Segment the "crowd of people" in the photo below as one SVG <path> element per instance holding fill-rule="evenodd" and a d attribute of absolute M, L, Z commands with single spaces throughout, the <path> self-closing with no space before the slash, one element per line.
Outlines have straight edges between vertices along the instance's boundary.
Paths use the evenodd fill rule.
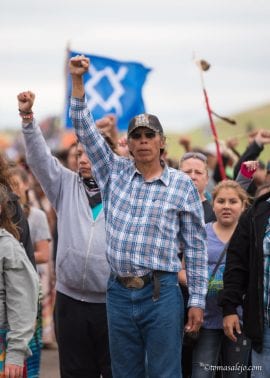
<path fill-rule="evenodd" d="M 260 129 L 255 133 L 241 156 L 232 144 L 223 145 L 221 150 L 227 178 L 222 180 L 215 149 L 210 145 L 195 148 L 187 138 L 180 141 L 186 152 L 175 161 L 167 156 L 165 132 L 157 116 L 150 114 L 140 114 L 130 120 L 126 137 L 118 137 L 115 116 L 109 115 L 99 120 L 94 120 L 86 105 L 83 76 L 89 70 L 90 60 L 80 55 L 70 59 L 69 68 L 72 80 L 70 111 L 77 139 L 65 153 L 55 156 L 48 147 L 33 112 L 35 96 L 30 90 L 17 95 L 26 155 L 15 161 L 10 161 L 1 152 L 0 159 L 0 362 L 0 377 L 15 378 L 21 377 L 38 378 L 40 374 L 40 359 L 42 348 L 57 344 L 61 378 L 120 378 L 239 377 L 270 377 L 270 166 L 260 159 L 260 153 L 270 141 L 270 131 Z"/>

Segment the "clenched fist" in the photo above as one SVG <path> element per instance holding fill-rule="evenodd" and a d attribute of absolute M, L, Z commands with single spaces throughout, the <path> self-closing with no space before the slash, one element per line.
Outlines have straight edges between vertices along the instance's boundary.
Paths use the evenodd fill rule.
<path fill-rule="evenodd" d="M 88 71 L 90 64 L 90 60 L 83 55 L 78 55 L 76 56 L 71 58 L 69 62 L 69 66 L 70 74 L 73 75 L 77 76 L 81 76 Z"/>
<path fill-rule="evenodd" d="M 30 113 L 32 111 L 32 107 L 34 103 L 35 98 L 35 94 L 33 92 L 29 91 L 25 91 L 18 94 L 17 98 L 18 100 L 18 109 L 22 112 L 26 113 Z"/>

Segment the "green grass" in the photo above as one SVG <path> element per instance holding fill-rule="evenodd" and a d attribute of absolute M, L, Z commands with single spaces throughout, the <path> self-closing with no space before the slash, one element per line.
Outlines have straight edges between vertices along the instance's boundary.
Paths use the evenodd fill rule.
<path fill-rule="evenodd" d="M 238 152 L 242 153 L 245 149 L 248 143 L 247 134 L 252 129 L 259 129 L 261 128 L 270 130 L 270 104 L 266 104 L 266 105 L 237 114 L 230 116 L 238 123 L 235 125 L 231 125 L 221 121 L 217 121 L 217 118 L 214 119 L 219 139 L 225 141 L 229 138 L 233 137 L 237 137 L 239 141 L 239 145 L 236 148 Z M 192 146 L 203 147 L 208 143 L 213 141 L 210 124 L 195 128 L 190 132 L 179 134 L 167 134 L 167 145 L 168 155 L 172 158 L 178 159 L 184 152 L 183 147 L 178 144 L 178 140 L 181 135 L 189 136 L 192 142 Z M 270 160 L 270 145 L 266 145 L 260 157 L 264 162 Z"/>

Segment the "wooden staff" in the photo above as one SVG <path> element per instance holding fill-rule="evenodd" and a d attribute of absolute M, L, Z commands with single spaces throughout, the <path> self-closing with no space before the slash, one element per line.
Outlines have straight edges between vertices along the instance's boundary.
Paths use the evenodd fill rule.
<path fill-rule="evenodd" d="M 200 70 L 200 74 L 203 92 L 207 111 L 210 123 L 211 130 L 213 135 L 216 146 L 218 165 L 219 165 L 219 169 L 222 180 L 227 178 L 226 177 L 226 176 L 220 148 L 218 137 L 215 125 L 213 119 L 212 115 L 213 113 L 211 109 L 207 92 L 205 86 L 203 78 L 203 71 L 207 71 L 210 67 L 210 65 L 207 61 L 203 60 L 196 61 L 196 62 Z"/>

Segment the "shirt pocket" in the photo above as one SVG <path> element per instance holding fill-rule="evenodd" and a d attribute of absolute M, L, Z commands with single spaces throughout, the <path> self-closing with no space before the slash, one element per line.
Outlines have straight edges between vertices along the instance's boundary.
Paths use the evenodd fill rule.
<path fill-rule="evenodd" d="M 149 210 L 150 216 L 152 220 L 156 221 L 156 224 L 159 229 L 167 230 L 168 232 L 172 230 L 173 229 L 178 229 L 179 225 L 179 210 L 177 206 L 169 201 L 155 200 L 156 201 L 152 201 L 152 205 L 150 209 Z"/>

